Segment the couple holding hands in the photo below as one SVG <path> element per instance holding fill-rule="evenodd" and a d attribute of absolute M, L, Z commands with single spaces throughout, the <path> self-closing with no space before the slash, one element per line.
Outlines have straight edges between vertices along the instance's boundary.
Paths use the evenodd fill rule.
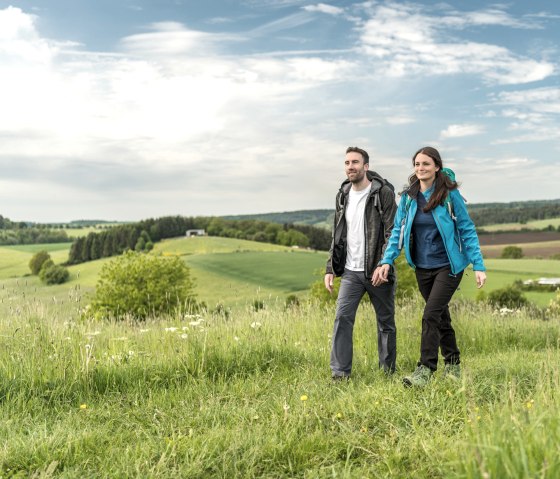
<path fill-rule="evenodd" d="M 407 262 L 414 269 L 419 290 L 425 302 L 422 318 L 420 357 L 415 371 L 402 379 L 405 386 L 424 387 L 437 369 L 439 349 L 444 359 L 444 375 L 453 379 L 460 379 L 460 356 L 449 310 L 449 303 L 461 280 L 466 267 L 472 263 L 477 287 L 482 287 L 486 280 L 485 268 L 475 227 L 469 216 L 452 171 L 443 167 L 441 156 L 435 148 L 425 147 L 417 151 L 412 158 L 413 171 L 397 206 L 393 186 L 370 168 L 368 152 L 358 147 L 349 147 L 346 152 L 345 171 L 347 178 L 342 184 L 336 197 L 336 207 L 331 247 L 324 280 L 326 288 L 332 293 L 334 276 L 341 276 L 332 341 L 330 365 L 333 380 L 349 379 L 352 367 L 353 345 L 352 336 L 356 312 L 362 296 L 367 292 L 376 314 L 379 367 L 388 373 L 395 372 L 396 360 L 395 292 L 397 285 L 394 262 L 404 247 Z"/>

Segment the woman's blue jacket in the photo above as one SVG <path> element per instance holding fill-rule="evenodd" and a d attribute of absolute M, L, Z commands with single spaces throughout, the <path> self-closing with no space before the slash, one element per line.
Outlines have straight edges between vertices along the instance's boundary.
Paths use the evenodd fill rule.
<path fill-rule="evenodd" d="M 475 227 L 469 215 L 464 201 L 459 191 L 456 189 L 449 192 L 449 202 L 452 206 L 451 210 L 443 205 L 438 205 L 431 211 L 445 247 L 450 263 L 452 273 L 457 274 L 462 271 L 471 263 L 474 271 L 485 271 L 485 268 Z M 411 253 L 412 240 L 411 235 L 412 224 L 417 210 L 417 202 L 415 198 L 410 198 L 407 193 L 403 193 L 396 214 L 394 224 L 384 255 L 378 264 L 393 264 L 404 245 L 406 260 L 411 267 L 415 269 Z M 423 193 L 428 201 L 432 191 L 432 188 Z"/>

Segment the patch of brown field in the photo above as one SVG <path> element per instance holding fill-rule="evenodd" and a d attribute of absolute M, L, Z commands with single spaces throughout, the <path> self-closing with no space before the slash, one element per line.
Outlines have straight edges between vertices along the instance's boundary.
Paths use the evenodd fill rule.
<path fill-rule="evenodd" d="M 514 242 L 506 244 L 488 245 L 481 245 L 482 253 L 485 258 L 500 258 L 503 250 L 507 246 L 511 245 L 520 247 L 523 251 L 524 257 L 533 258 L 549 258 L 553 255 L 560 254 L 560 241 L 545 241 L 547 242 L 525 243 L 516 243 Z"/>
<path fill-rule="evenodd" d="M 497 233 L 479 234 L 479 239 L 481 246 L 494 245 L 517 245 L 527 243 L 532 243 L 556 241 L 560 241 L 560 232 L 523 232 L 519 233 Z"/>

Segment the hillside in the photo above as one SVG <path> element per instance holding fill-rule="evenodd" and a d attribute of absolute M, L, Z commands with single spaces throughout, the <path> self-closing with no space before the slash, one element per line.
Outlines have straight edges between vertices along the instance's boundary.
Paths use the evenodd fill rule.
<path fill-rule="evenodd" d="M 505 203 L 467 203 L 468 210 L 477 227 L 513 223 L 525 224 L 530 221 L 540 221 L 560 218 L 560 199 L 542 200 L 520 201 Z M 249 219 L 266 221 L 283 224 L 300 224 L 320 227 L 331 228 L 334 213 L 333 209 L 318 209 L 316 210 L 301 210 L 289 212 L 267 213 L 260 214 L 225 216 L 223 218 L 227 219 L 242 220 Z"/>

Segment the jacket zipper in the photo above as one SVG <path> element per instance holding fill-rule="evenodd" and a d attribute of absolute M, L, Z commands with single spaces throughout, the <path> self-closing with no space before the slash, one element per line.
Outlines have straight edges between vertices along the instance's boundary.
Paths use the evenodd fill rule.
<path fill-rule="evenodd" d="M 455 275 L 457 269 L 454 264 L 452 258 L 445 240 L 445 236 L 442 233 L 443 229 L 437 216 L 434 211 L 432 211 L 432 215 L 436 223 L 441 237 L 450 263 L 452 271 Z M 455 235 L 455 230 L 454 232 L 454 237 Z"/>

